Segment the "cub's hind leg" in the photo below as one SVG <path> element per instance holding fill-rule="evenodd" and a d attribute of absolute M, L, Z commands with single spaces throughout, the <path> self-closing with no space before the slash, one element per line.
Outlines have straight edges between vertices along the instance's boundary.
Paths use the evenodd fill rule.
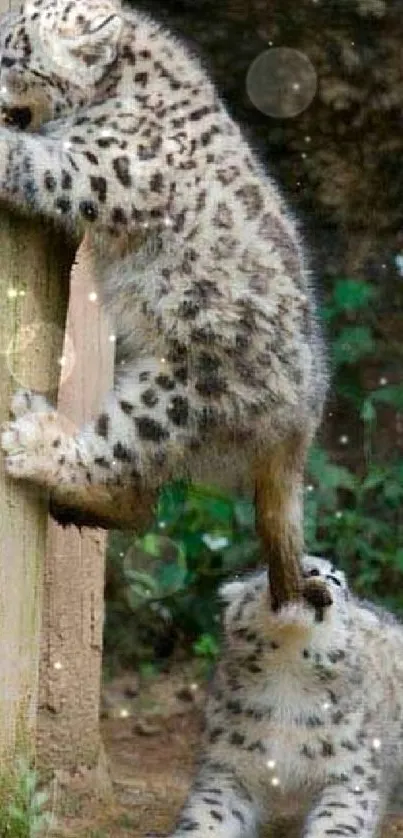
<path fill-rule="evenodd" d="M 158 359 L 150 357 L 127 366 L 125 374 L 108 396 L 101 412 L 95 421 L 74 433 L 42 397 L 22 392 L 16 394 L 12 407 L 15 418 L 3 427 L 2 446 L 6 454 L 6 470 L 12 477 L 37 483 L 49 489 L 55 506 L 61 508 L 56 516 L 67 522 L 135 527 L 140 516 L 142 527 L 147 523 L 144 514 L 147 508 L 149 517 L 155 492 L 163 480 L 180 472 L 185 450 L 189 408 L 184 385 L 179 378 L 174 378 L 168 364 L 164 367 Z"/>

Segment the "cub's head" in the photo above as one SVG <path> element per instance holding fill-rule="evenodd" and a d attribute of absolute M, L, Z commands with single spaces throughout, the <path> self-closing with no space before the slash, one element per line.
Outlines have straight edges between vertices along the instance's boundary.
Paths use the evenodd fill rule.
<path fill-rule="evenodd" d="M 270 607 L 267 572 L 263 572 L 249 575 L 223 585 L 221 595 L 226 605 L 224 616 L 224 624 L 227 643 L 234 653 L 242 657 L 249 637 L 259 638 L 264 647 L 287 649 L 293 655 L 311 642 L 321 647 L 334 642 L 339 635 L 343 634 L 348 605 L 348 588 L 343 572 L 335 568 L 329 560 L 306 556 L 301 562 L 304 578 L 317 577 L 323 580 L 330 594 L 328 607 L 324 608 L 319 622 L 315 606 L 304 601 L 287 604 L 275 613 Z"/>
<path fill-rule="evenodd" d="M 115 61 L 123 27 L 123 20 L 119 3 L 114 0 L 26 0 L 19 12 L 9 12 L 0 19 L 0 121 L 11 126 L 24 130 L 35 130 L 46 121 L 56 119 L 92 98 L 96 87 L 103 79 Z"/>

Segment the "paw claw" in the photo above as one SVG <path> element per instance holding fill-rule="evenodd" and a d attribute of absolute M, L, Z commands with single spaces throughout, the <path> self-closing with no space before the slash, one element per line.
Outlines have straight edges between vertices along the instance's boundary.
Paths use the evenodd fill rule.
<path fill-rule="evenodd" d="M 35 392 L 21 388 L 14 393 L 11 404 L 11 411 L 13 416 L 18 419 L 30 413 L 40 413 L 49 412 L 53 410 L 52 406 L 49 403 L 43 396 Z"/>

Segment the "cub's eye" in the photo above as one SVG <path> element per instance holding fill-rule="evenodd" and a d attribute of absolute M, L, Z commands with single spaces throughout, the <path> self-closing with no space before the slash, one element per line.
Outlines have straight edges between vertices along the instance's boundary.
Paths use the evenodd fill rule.
<path fill-rule="evenodd" d="M 314 568 L 310 570 L 308 575 L 311 577 L 314 576 L 320 576 L 320 573 L 318 569 L 316 568 Z"/>
<path fill-rule="evenodd" d="M 12 108 L 3 108 L 2 111 L 5 123 L 10 126 L 23 130 L 29 126 L 32 120 L 32 110 L 28 107 L 16 107 Z"/>
<path fill-rule="evenodd" d="M 336 585 L 341 586 L 341 583 L 339 579 L 338 579 L 333 575 L 327 575 L 326 578 L 334 582 Z"/>

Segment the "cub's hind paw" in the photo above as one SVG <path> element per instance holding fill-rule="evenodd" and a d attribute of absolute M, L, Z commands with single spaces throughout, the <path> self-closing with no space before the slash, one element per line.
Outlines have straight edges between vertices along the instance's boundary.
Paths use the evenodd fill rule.
<path fill-rule="evenodd" d="M 35 392 L 25 389 L 19 389 L 13 396 L 10 410 L 13 417 L 17 419 L 29 413 L 41 413 L 54 412 L 54 408 L 50 404 L 44 396 Z"/>
<path fill-rule="evenodd" d="M 2 425 L 1 446 L 6 456 L 5 463 L 6 471 L 12 478 L 29 480 L 51 488 L 65 482 L 76 482 L 74 471 L 79 457 L 76 443 L 74 437 L 67 433 L 58 415 L 41 396 L 32 395 L 27 391 L 19 391 L 13 399 L 12 408 L 15 419 Z M 40 408 L 39 412 L 32 412 L 32 407 Z"/>

